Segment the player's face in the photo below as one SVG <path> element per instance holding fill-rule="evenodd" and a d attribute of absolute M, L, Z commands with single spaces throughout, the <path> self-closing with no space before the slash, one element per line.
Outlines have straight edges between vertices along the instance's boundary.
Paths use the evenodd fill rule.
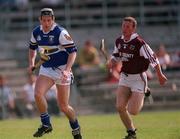
<path fill-rule="evenodd" d="M 134 33 L 135 29 L 135 27 L 134 27 L 132 22 L 127 21 L 123 21 L 122 26 L 122 34 L 123 34 L 125 38 L 129 38 L 130 40 L 131 35 Z"/>
<path fill-rule="evenodd" d="M 43 31 L 48 32 L 49 32 L 54 22 L 54 18 L 53 20 L 52 16 L 44 16 L 40 17 L 40 22 L 42 26 L 43 30 Z"/>

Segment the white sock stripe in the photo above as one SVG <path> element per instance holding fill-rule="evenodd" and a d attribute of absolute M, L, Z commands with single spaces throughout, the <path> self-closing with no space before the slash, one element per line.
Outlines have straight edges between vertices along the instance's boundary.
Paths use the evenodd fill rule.
<path fill-rule="evenodd" d="M 42 119 L 44 119 L 50 116 L 44 116 L 42 117 L 40 118 Z"/>
<path fill-rule="evenodd" d="M 39 116 L 43 116 L 50 115 L 48 113 L 43 113 Z"/>

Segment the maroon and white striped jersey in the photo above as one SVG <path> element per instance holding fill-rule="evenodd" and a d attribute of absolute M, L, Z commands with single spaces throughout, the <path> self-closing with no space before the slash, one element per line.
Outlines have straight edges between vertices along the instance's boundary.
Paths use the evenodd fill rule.
<path fill-rule="evenodd" d="M 141 73 L 147 70 L 150 63 L 154 68 L 158 63 L 159 65 L 159 62 L 157 58 L 152 50 L 146 42 L 136 33 L 135 33 L 133 34 L 132 34 L 130 39 L 129 41 L 125 41 L 124 38 L 124 36 L 122 36 L 116 39 L 115 44 L 114 50 L 112 56 L 113 59 L 117 61 L 122 61 L 122 67 L 121 71 L 128 74 L 136 74 Z"/>

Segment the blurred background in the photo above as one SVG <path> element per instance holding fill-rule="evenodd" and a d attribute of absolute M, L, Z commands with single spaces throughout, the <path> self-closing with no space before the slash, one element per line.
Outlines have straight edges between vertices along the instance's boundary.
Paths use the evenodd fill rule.
<path fill-rule="evenodd" d="M 115 112 L 115 92 L 117 85 L 117 79 L 120 71 L 121 65 L 117 64 L 117 66 L 113 68 L 113 72 L 109 72 L 105 65 L 105 60 L 99 50 L 101 39 L 105 38 L 105 45 L 107 52 L 111 53 L 113 49 L 115 39 L 121 34 L 121 20 L 126 16 L 132 16 L 136 18 L 138 22 L 138 27 L 137 31 L 147 42 L 156 53 L 160 61 L 162 67 L 169 80 L 165 86 L 160 87 L 154 72 L 150 67 L 147 72 L 149 81 L 149 85 L 153 97 L 153 101 L 146 100 L 143 111 L 168 110 L 179 109 L 180 105 L 180 40 L 180 0 L 82 0 L 0 0 L 0 101 L 0 119 L 17 117 L 17 118 L 37 116 L 36 108 L 34 104 L 33 93 L 33 88 L 37 73 L 33 75 L 28 75 L 26 69 L 28 65 L 28 45 L 30 38 L 32 29 L 39 24 L 38 18 L 40 13 L 40 9 L 46 7 L 53 8 L 57 23 L 65 27 L 71 35 L 79 50 L 77 59 L 73 68 L 75 79 L 73 86 L 72 84 L 71 102 L 79 114 L 110 113 Z M 50 113 L 56 115 L 60 115 L 55 100 L 55 94 L 56 90 L 52 89 L 47 97 L 49 104 Z"/>

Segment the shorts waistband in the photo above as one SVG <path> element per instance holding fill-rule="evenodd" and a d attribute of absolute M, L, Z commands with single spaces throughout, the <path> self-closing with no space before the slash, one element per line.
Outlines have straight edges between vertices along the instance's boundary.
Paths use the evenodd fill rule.
<path fill-rule="evenodd" d="M 56 48 L 52 49 L 48 49 L 50 50 L 45 49 L 44 51 L 44 55 L 45 54 L 53 53 L 59 50 L 59 48 Z"/>
<path fill-rule="evenodd" d="M 123 74 L 127 77 L 132 76 L 138 76 L 143 73 L 131 74 L 129 74 L 124 72 L 120 72 Z"/>

